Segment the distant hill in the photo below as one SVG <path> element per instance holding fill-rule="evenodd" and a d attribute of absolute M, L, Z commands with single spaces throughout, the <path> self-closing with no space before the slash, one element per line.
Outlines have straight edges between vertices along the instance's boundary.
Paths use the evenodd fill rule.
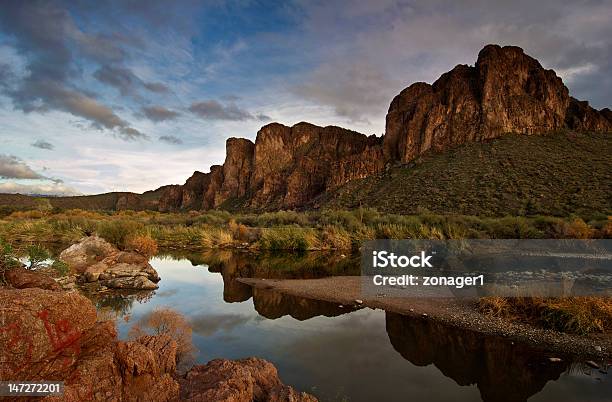
<path fill-rule="evenodd" d="M 128 210 L 156 210 L 158 201 L 164 188 L 153 191 L 150 191 L 140 194 L 125 192 L 114 192 L 95 195 L 56 197 L 34 196 L 15 194 L 0 194 L 0 213 L 7 214 L 13 211 L 41 208 L 77 209 L 109 211 L 130 209 Z"/>
<path fill-rule="evenodd" d="M 480 143 L 469 143 L 447 152 L 426 154 L 406 166 L 392 168 L 380 174 L 363 179 L 351 181 L 338 189 L 323 195 L 312 204 L 318 207 L 339 208 L 373 207 L 381 211 L 392 213 L 409 214 L 427 210 L 432 212 L 487 216 L 535 214 L 564 216 L 575 214 L 583 216 L 612 215 L 612 135 L 601 133 L 557 133 L 537 136 L 510 135 Z"/>

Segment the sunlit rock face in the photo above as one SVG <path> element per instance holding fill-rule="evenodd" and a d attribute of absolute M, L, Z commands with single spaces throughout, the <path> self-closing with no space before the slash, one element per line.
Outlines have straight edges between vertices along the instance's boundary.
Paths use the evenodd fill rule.
<path fill-rule="evenodd" d="M 449 72 L 442 75 L 434 84 L 416 83 L 405 89 L 392 100 L 386 119 L 386 133 L 384 141 L 384 151 L 386 159 L 405 163 L 430 150 L 440 151 L 471 141 L 479 141 L 498 137 L 505 133 L 539 134 L 566 128 L 579 130 L 612 131 L 612 123 L 606 110 L 598 111 L 570 97 L 567 88 L 553 70 L 544 69 L 537 60 L 525 54 L 520 47 L 489 45 L 480 51 L 475 66 L 459 65 Z"/>

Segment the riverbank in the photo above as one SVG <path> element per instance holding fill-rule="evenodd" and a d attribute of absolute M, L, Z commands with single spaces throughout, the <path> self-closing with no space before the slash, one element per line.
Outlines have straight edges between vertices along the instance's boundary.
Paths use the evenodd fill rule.
<path fill-rule="evenodd" d="M 352 276 L 338 276 L 318 279 L 278 279 L 240 278 L 236 280 L 256 288 L 273 290 L 289 295 L 330 302 L 349 307 L 359 306 L 407 315 L 416 319 L 431 320 L 452 326 L 480 333 L 489 336 L 502 336 L 519 343 L 525 343 L 537 349 L 545 351 L 553 358 L 562 356 L 602 362 L 612 360 L 612 337 L 608 334 L 576 335 L 538 328 L 524 323 L 511 322 L 502 318 L 486 316 L 479 312 L 476 300 L 443 299 L 439 298 L 435 299 L 419 297 L 409 298 L 387 297 L 382 295 L 372 298 L 364 297 L 361 292 L 361 278 Z"/>
<path fill-rule="evenodd" d="M 358 250 L 365 241 L 377 239 L 530 239 L 609 238 L 612 234 L 612 219 L 603 214 L 585 217 L 522 216 L 488 217 L 432 214 L 426 211 L 417 215 L 384 214 L 372 209 L 361 208 L 352 211 L 334 210 L 301 212 L 283 211 L 258 214 L 217 211 L 178 213 L 162 213 L 151 211 L 98 212 L 78 210 L 43 210 L 17 211 L 4 216 L 0 212 L 0 238 L 8 243 L 24 245 L 31 243 L 54 243 L 71 244 L 83 237 L 96 233 L 122 250 L 131 246 L 130 241 L 136 237 L 153 239 L 160 248 L 197 250 L 216 249 L 248 249 L 260 251 L 280 251 L 334 250 L 346 253 Z"/>

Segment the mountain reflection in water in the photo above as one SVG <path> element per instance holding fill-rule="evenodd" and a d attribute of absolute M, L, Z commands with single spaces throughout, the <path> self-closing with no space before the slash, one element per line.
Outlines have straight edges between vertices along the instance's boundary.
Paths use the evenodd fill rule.
<path fill-rule="evenodd" d="M 120 335 L 126 336 L 131 323 L 157 306 L 169 306 L 186 315 L 192 323 L 195 344 L 200 351 L 197 360 L 200 364 L 217 357 L 236 358 L 255 356 L 266 358 L 276 365 L 283 380 L 302 390 L 312 392 L 323 401 L 402 401 L 406 400 L 451 401 L 609 401 L 612 394 L 612 384 L 608 376 L 581 365 L 571 364 L 565 359 L 559 363 L 548 363 L 548 355 L 535 352 L 528 347 L 500 337 L 487 337 L 424 319 L 366 309 L 358 310 L 332 303 L 287 295 L 268 289 L 254 289 L 237 281 L 238 277 L 279 278 L 316 278 L 334 275 L 359 275 L 359 258 L 354 256 L 343 257 L 334 254 L 308 253 L 301 255 L 266 255 L 243 252 L 220 251 L 205 253 L 176 253 L 155 258 L 151 262 L 162 278 L 159 289 L 152 292 L 125 293 L 109 292 L 91 296 L 100 309 L 113 308 L 119 317 L 131 317 L 130 322 L 118 320 Z"/>

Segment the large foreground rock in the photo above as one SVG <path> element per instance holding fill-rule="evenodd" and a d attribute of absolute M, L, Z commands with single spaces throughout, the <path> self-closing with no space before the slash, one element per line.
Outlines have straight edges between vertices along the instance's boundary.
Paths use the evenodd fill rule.
<path fill-rule="evenodd" d="M 42 273 L 34 271 L 21 267 L 16 267 L 5 271 L 4 276 L 9 285 L 17 289 L 22 289 L 35 287 L 38 288 L 50 290 L 61 290 L 61 286 L 51 277 Z"/>
<path fill-rule="evenodd" d="M 98 400 L 119 401 L 167 401 L 176 400 L 178 396 L 178 383 L 172 378 L 175 366 L 167 362 L 175 361 L 176 343 L 166 336 L 160 336 L 154 342 L 148 337 L 131 342 L 118 342 L 114 322 L 96 322 L 96 310 L 89 300 L 75 292 L 56 292 L 35 288 L 19 290 L 0 289 L 0 380 L 44 381 L 65 381 L 65 396 L 57 400 L 70 401 Z"/>
<path fill-rule="evenodd" d="M 59 259 L 63 261 L 86 282 L 98 282 L 107 288 L 150 290 L 158 288 L 157 282 L 161 279 L 154 268 L 148 263 L 148 259 L 143 255 L 133 252 L 121 251 L 116 248 L 98 236 L 90 236 L 82 239 L 77 243 L 69 247 L 60 254 Z"/>
<path fill-rule="evenodd" d="M 318 400 L 311 395 L 298 392 L 280 381 L 276 368 L 270 363 L 262 359 L 252 358 L 233 361 L 222 359 L 211 360 L 207 365 L 194 366 L 183 378 L 179 379 L 181 387 L 180 395 L 182 401 L 205 402 L 211 401 L 222 402 L 242 402 L 259 401 L 282 402 L 313 402 Z"/>
<path fill-rule="evenodd" d="M 177 345 L 168 335 L 143 336 L 134 341 L 123 342 L 118 340 L 115 325 L 112 321 L 98 322 L 95 308 L 89 300 L 76 292 L 58 292 L 35 288 L 21 289 L 0 288 L 0 381 L 12 380 L 31 381 L 63 381 L 65 385 L 64 396 L 45 399 L 53 401 L 141 401 L 162 402 L 179 400 L 179 382 L 175 381 Z M 224 401 L 231 402 L 272 401 L 284 402 L 317 401 L 314 397 L 297 391 L 281 383 L 273 364 L 260 359 L 250 358 L 238 361 L 215 360 L 204 366 L 196 366 L 180 380 L 181 396 L 190 401 Z"/>

